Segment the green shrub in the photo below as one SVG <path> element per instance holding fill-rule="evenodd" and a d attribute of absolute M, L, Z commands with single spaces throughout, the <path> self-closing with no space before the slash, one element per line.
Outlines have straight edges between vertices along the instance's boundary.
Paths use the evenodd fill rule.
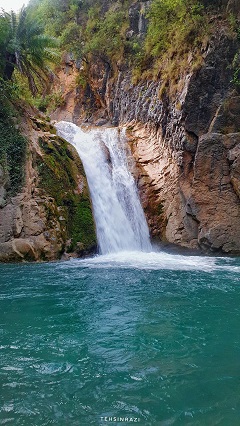
<path fill-rule="evenodd" d="M 38 96 L 34 99 L 32 101 L 35 106 L 42 112 L 45 112 L 50 113 L 55 110 L 55 109 L 64 105 L 65 101 L 63 96 L 61 92 L 59 90 L 58 92 L 54 92 L 50 94 L 43 96 Z"/>
<path fill-rule="evenodd" d="M 11 105 L 2 103 L 0 111 L 0 163 L 8 174 L 9 178 L 9 184 L 8 191 L 9 195 L 16 195 L 20 190 L 24 182 L 25 176 L 25 166 L 27 142 L 26 138 L 22 136 L 20 132 L 16 127 L 14 113 L 16 116 L 16 113 Z M 0 99 L 1 102 L 1 96 Z"/>
<path fill-rule="evenodd" d="M 203 23 L 203 9 L 200 3 L 194 0 L 153 0 L 148 15 L 149 22 L 145 45 L 145 49 L 146 53 L 154 57 L 158 57 L 165 51 L 175 42 L 179 44 L 193 44 L 199 33 L 201 32 Z"/>
<path fill-rule="evenodd" d="M 116 3 L 113 8 L 109 9 L 104 16 L 100 17 L 98 7 L 91 8 L 89 12 L 89 19 L 88 19 L 85 31 L 85 40 L 83 52 L 87 55 L 88 54 L 94 55 L 110 61 L 117 60 L 121 58 L 123 54 L 125 41 L 125 34 L 128 24 L 127 12 L 121 7 L 120 3 Z"/>

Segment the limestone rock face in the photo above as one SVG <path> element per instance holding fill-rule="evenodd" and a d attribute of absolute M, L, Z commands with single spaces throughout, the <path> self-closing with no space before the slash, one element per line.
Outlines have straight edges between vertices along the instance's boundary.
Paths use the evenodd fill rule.
<path fill-rule="evenodd" d="M 181 100 L 181 108 L 173 101 L 156 99 L 157 83 L 151 83 L 145 90 L 141 87 L 141 102 L 136 88 L 130 88 L 123 96 L 118 97 L 113 114 L 121 122 L 130 122 L 129 137 L 138 169 L 138 186 L 146 213 L 152 236 L 175 244 L 208 252 L 240 253 L 240 128 L 240 97 L 231 85 L 230 65 L 235 53 L 234 42 L 224 39 L 219 44 L 206 58 L 205 63 L 197 73 L 186 77 L 184 90 L 176 95 L 177 101 Z M 126 79 L 116 91 L 123 92 Z M 132 102 L 134 108 L 128 108 Z M 124 101 L 127 106 L 125 112 Z"/>
<path fill-rule="evenodd" d="M 50 260 L 58 258 L 63 245 L 63 240 L 57 231 L 59 226 L 57 219 L 54 227 L 50 227 L 46 217 L 46 205 L 48 201 L 47 197 L 43 198 L 37 195 L 34 183 L 37 179 L 36 173 L 34 180 L 33 176 L 34 172 L 29 161 L 28 168 L 27 185 L 20 194 L 8 200 L 7 204 L 0 209 L 0 261 L 12 261 L 48 259 Z M 47 230 L 51 233 L 51 238 L 48 240 L 44 237 Z M 30 178 L 30 168 L 31 166 L 32 178 Z"/>
<path fill-rule="evenodd" d="M 61 93 L 64 100 L 63 104 L 51 113 L 51 119 L 55 121 L 60 121 L 62 120 L 72 122 L 78 125 L 84 122 L 99 124 L 96 122 L 100 121 L 101 125 L 108 123 L 108 114 L 106 110 L 105 97 L 107 83 L 110 71 L 109 65 L 98 59 L 92 64 L 89 70 L 89 81 L 85 81 L 86 77 L 82 72 L 81 64 L 77 67 L 75 62 L 67 58 L 63 58 L 61 68 L 58 73 L 58 77 L 54 82 L 54 92 Z M 78 79 L 83 81 L 79 84 L 75 84 Z"/>
<path fill-rule="evenodd" d="M 195 160 L 193 174 L 191 199 L 195 202 L 191 206 L 191 200 L 187 200 L 188 213 L 199 222 L 198 231 L 198 241 L 201 247 L 213 250 L 221 249 L 225 252 L 239 252 L 240 230 L 239 224 L 240 216 L 240 203 L 239 197 L 234 188 L 231 180 L 232 168 L 228 158 L 231 152 L 239 146 L 239 135 L 235 135 L 231 145 L 233 148 L 229 150 L 228 140 L 225 136 L 218 134 L 207 134 L 200 138 Z"/>

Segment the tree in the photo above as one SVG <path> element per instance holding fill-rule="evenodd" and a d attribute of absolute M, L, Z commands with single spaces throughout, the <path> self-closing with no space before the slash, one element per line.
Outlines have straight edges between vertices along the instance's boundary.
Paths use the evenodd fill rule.
<path fill-rule="evenodd" d="M 3 11 L 0 16 L 0 45 L 1 49 L 0 58 L 0 71 L 3 79 L 7 81 L 12 80 L 16 68 L 21 74 L 27 78 L 29 87 L 34 96 L 38 92 L 37 82 L 46 83 L 48 76 L 49 78 L 50 70 L 48 64 L 56 59 L 56 42 L 54 38 L 44 34 L 43 29 L 39 24 L 28 16 L 27 9 L 23 6 L 18 16 L 13 10 L 9 13 Z"/>

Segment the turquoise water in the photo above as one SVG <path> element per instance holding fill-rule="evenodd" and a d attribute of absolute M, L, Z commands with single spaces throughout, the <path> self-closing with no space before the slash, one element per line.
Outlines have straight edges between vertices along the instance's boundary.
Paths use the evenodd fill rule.
<path fill-rule="evenodd" d="M 174 256 L 165 254 L 150 254 L 127 253 L 117 256 L 103 256 L 93 259 L 43 264 L 0 265 L 0 374 L 1 396 L 0 425 L 41 425 L 76 426 L 123 424 L 138 424 L 143 426 L 204 425 L 240 426 L 240 259 L 221 259 Z"/>

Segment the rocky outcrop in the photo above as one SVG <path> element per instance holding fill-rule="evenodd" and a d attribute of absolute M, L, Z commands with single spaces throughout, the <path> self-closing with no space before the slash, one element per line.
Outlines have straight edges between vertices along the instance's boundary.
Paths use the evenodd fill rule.
<path fill-rule="evenodd" d="M 215 28 L 210 37 L 202 43 L 201 61 L 194 65 L 194 53 L 190 51 L 180 75 L 162 80 L 161 71 L 155 80 L 145 79 L 133 83 L 132 73 L 124 59 L 114 64 L 97 55 L 92 62 L 75 62 L 71 56 L 66 54 L 55 78 L 53 92 L 64 100 L 51 115 L 52 120 L 65 120 L 80 124 L 84 122 L 101 125 L 125 126 L 136 165 L 134 171 L 151 234 L 153 239 L 211 253 L 240 254 L 240 89 L 233 85 L 233 60 L 239 57 L 239 41 L 234 37 L 222 12 L 235 15 L 234 26 L 240 18 L 239 0 L 218 0 L 218 8 L 209 19 Z M 0 261 L 51 260 L 73 252 L 82 255 L 95 251 L 96 239 L 87 184 L 82 165 L 74 149 L 63 140 L 55 135 L 51 125 L 32 115 L 22 123 L 23 131 L 30 142 L 27 155 L 25 185 L 17 194 L 10 191 L 10 175 L 3 158 L 0 164 Z M 129 9 L 129 27 L 126 32 L 126 40 L 143 40 L 147 27 L 147 11 L 150 1 L 136 1 Z M 16 176 L 19 171 L 12 168 L 12 177 Z M 107 1 L 101 6 L 107 10 L 109 5 Z M 206 0 L 205 7 L 210 5 Z"/>
<path fill-rule="evenodd" d="M 53 93 L 61 93 L 64 101 L 57 109 L 50 114 L 50 116 L 53 121 L 60 121 L 62 120 L 72 122 L 78 125 L 89 122 L 89 123 L 102 125 L 109 122 L 109 118 L 105 102 L 106 86 L 110 71 L 109 64 L 98 60 L 95 61 L 88 70 L 83 72 L 83 67 L 81 63 L 77 64 L 67 55 L 63 57 L 60 69 L 58 70 L 57 77 L 55 77 L 53 88 Z M 86 71 L 88 75 L 88 80 L 86 76 Z"/>
<path fill-rule="evenodd" d="M 132 122 L 130 130 L 132 149 L 140 171 L 138 185 L 146 212 L 152 235 L 175 244 L 191 248 L 199 248 L 208 252 L 240 253 L 240 216 L 239 181 L 240 165 L 239 161 L 240 137 L 239 129 L 240 111 L 240 97 L 231 85 L 231 65 L 236 49 L 235 43 L 225 38 L 206 57 L 205 63 L 196 74 L 186 76 L 184 89 L 177 93 L 174 100 L 166 99 L 160 100 L 156 95 L 158 88 L 156 83 L 150 83 L 148 87 L 141 87 L 137 93 L 136 87 L 124 90 L 127 83 L 124 79 L 117 91 L 117 100 L 113 114 L 121 122 Z M 128 107 L 133 104 L 130 113 Z"/>
<path fill-rule="evenodd" d="M 7 196 L 6 184 L 7 180 L 6 175 L 2 170 L 0 190 L 6 197 L 5 203 L 0 207 L 0 261 L 7 262 L 11 261 L 38 260 L 52 260 L 60 258 L 63 254 L 68 255 L 73 252 L 78 255 L 82 255 L 94 251 L 96 246 L 96 239 L 87 184 L 82 165 L 73 147 L 54 134 L 54 129 L 47 123 L 35 117 L 31 117 L 23 123 L 23 131 L 30 141 L 27 154 L 25 186 L 16 196 Z"/>
<path fill-rule="evenodd" d="M 83 121 L 89 121 L 98 124 L 110 123 L 117 126 L 127 126 L 130 143 L 137 167 L 136 178 L 152 237 L 186 247 L 211 252 L 240 254 L 240 175 L 239 148 L 240 96 L 238 90 L 232 85 L 233 73 L 232 66 L 234 58 L 239 50 L 239 42 L 231 35 L 221 16 L 212 16 L 216 23 L 216 31 L 202 47 L 202 63 L 196 71 L 192 65 L 193 55 L 189 54 L 186 69 L 176 80 L 174 89 L 161 81 L 161 75 L 157 81 L 146 80 L 133 84 L 131 72 L 124 64 L 118 64 L 118 70 L 114 75 L 106 71 L 104 64 L 97 61 L 89 67 L 88 85 L 75 90 L 71 120 L 78 124 Z M 137 2 L 130 9 L 130 27 L 127 35 L 141 37 L 146 22 L 141 24 L 141 8 L 144 2 Z M 239 4 L 234 0 L 227 0 L 223 5 L 237 16 L 239 12 Z M 55 113 L 54 118 L 62 117 L 60 110 Z"/>
<path fill-rule="evenodd" d="M 199 140 L 193 161 L 191 152 L 184 152 L 181 166 L 160 137 L 156 135 L 149 136 L 148 130 L 137 125 L 131 131 L 131 144 L 139 171 L 138 185 L 152 235 L 159 239 L 190 248 L 200 248 L 204 251 L 211 252 L 221 251 L 227 253 L 239 253 L 240 233 L 239 229 L 240 213 L 239 187 L 239 133 L 225 135 L 214 133 L 203 135 Z"/>

